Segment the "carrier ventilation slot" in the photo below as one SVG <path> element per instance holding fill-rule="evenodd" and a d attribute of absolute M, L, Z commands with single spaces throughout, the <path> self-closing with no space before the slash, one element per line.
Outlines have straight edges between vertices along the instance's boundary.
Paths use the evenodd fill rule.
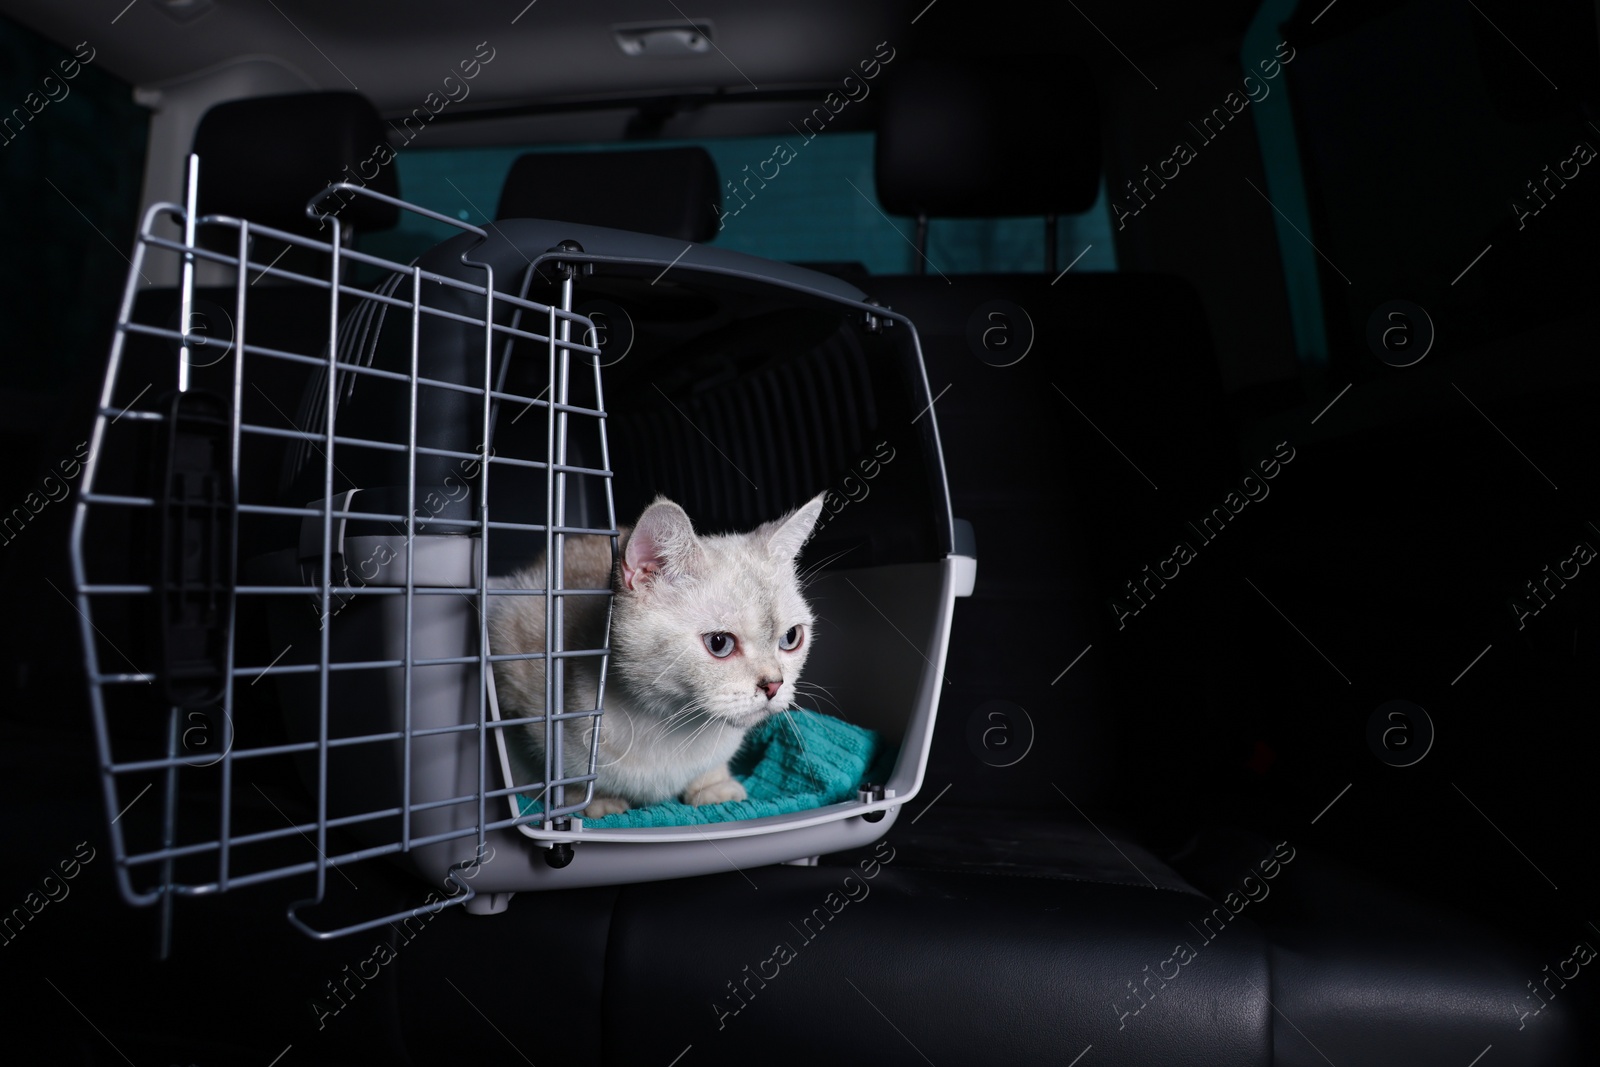
<path fill-rule="evenodd" d="M 799 502 L 814 493 L 864 451 L 877 423 L 877 411 L 864 355 L 852 336 L 840 333 L 800 358 L 774 363 L 720 387 L 671 398 L 615 419 L 612 427 L 636 474 L 634 482 L 650 491 L 668 493 L 694 514 L 715 517 L 714 525 L 745 529 L 769 518 L 773 497 Z"/>

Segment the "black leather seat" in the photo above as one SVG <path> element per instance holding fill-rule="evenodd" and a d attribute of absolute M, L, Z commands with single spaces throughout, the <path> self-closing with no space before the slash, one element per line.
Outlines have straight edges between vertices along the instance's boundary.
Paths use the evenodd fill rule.
<path fill-rule="evenodd" d="M 1472 917 L 1395 889 L 1324 855 L 1304 849 L 1249 909 L 1249 916 L 1265 933 L 1274 1011 L 1273 1063 L 1283 1067 L 1348 1062 L 1397 1065 L 1469 1061 L 1491 1044 L 1495 1061 L 1536 1066 L 1595 1063 L 1591 994 L 1554 978 L 1543 984 L 1572 944 L 1554 945 L 1544 955 Z M 1174 864 L 1218 899 L 1241 884 L 1254 861 L 1273 847 L 1267 839 L 1238 829 L 1208 828 Z"/>
<path fill-rule="evenodd" d="M 303 93 L 241 99 L 214 105 L 196 127 L 193 150 L 200 158 L 199 214 L 233 217 L 320 241 L 331 241 L 332 229 L 305 216 L 306 203 L 331 182 L 347 181 L 394 198 L 401 193 L 393 162 L 377 166 L 374 147 L 387 144 L 387 129 L 372 103 L 354 91 Z M 246 345 L 318 357 L 327 347 L 329 301 L 325 290 L 251 270 L 247 285 Z M 290 428 L 295 411 L 292 404 L 309 372 L 302 366 L 274 359 L 247 357 L 251 386 L 243 392 L 245 418 L 259 425 Z M 237 338 L 236 290 L 231 275 L 225 284 L 206 284 L 205 268 L 195 288 L 191 331 L 205 335 L 207 345 L 226 346 Z M 399 208 L 367 197 L 346 194 L 327 203 L 349 233 L 375 233 L 393 228 L 399 222 Z M 327 257 L 259 235 L 248 252 L 252 264 L 326 278 Z M 140 290 L 133 310 L 135 322 L 178 328 L 180 292 L 176 287 L 160 286 Z M 177 346 L 166 342 L 133 343 L 128 346 L 130 359 L 147 359 L 158 391 L 176 375 Z M 202 228 L 196 238 L 202 247 L 237 256 L 237 230 Z M 222 359 L 196 348 L 196 373 L 202 383 L 210 384 L 206 367 Z M 231 380 L 214 383 L 224 395 L 231 393 Z"/>
<path fill-rule="evenodd" d="M 200 160 L 198 215 L 239 219 L 317 241 L 332 242 L 333 227 L 306 217 L 307 202 L 332 182 L 349 182 L 390 197 L 399 197 L 399 181 L 392 160 L 378 166 L 389 133 L 372 102 L 356 92 L 336 91 L 245 98 L 213 105 L 196 126 L 192 149 Z M 247 347 L 321 358 L 327 348 L 330 301 L 328 289 L 267 273 L 267 267 L 325 281 L 331 268 L 328 255 L 255 233 L 249 249 L 244 322 L 240 322 L 233 268 L 202 261 L 197 270 L 189 330 L 205 339 L 191 350 L 193 386 L 231 398 L 234 360 L 225 358 L 242 336 Z M 244 422 L 277 430 L 297 429 L 297 400 L 318 369 L 248 351 L 241 403 Z M 175 388 L 179 347 L 174 341 L 129 334 L 116 402 L 131 403 L 150 382 L 146 404 Z M 340 221 L 348 245 L 357 234 L 386 231 L 398 225 L 400 209 L 374 199 L 344 192 L 329 199 L 326 206 Z M 181 291 L 173 278 L 137 292 L 130 319 L 137 324 L 177 330 L 181 326 Z M 241 443 L 241 462 L 259 486 L 275 485 L 286 446 L 281 438 L 246 434 Z M 238 229 L 217 225 L 197 229 L 197 246 L 237 257 Z M 240 558 L 247 559 L 277 543 L 257 523 L 240 523 Z M 153 251 L 150 258 L 172 267 L 177 258 L 167 251 Z M 359 273 L 346 269 L 345 284 L 361 284 Z M 345 296 L 340 316 L 348 316 L 353 301 Z"/>
<path fill-rule="evenodd" d="M 1188 763 L 1190 777 L 1160 773 L 1162 798 L 1227 788 L 1213 771 L 1226 758 L 1201 722 L 1171 736 L 1149 736 L 1177 717 L 1138 705 L 1135 692 L 1183 701 L 1183 685 L 1130 685 L 1152 669 L 1149 660 L 1113 651 L 1119 622 L 1107 606 L 1141 576 L 1139 550 L 1179 512 L 1205 513 L 1204 492 L 1235 479 L 1241 462 L 1231 441 L 1204 309 L 1187 282 L 1151 274 L 971 275 L 931 263 L 929 273 L 869 279 L 863 288 L 916 323 L 937 402 L 954 511 L 972 520 L 983 555 L 976 590 L 955 621 L 930 782 L 950 782 L 948 796 L 913 826 L 902 821 L 889 839 L 944 868 L 1101 882 L 1089 905 L 1110 931 L 1089 954 L 1075 947 L 1072 973 L 1042 965 L 1038 981 L 1075 984 L 1084 972 L 1164 970 L 1165 988 L 1115 990 L 1131 1044 L 1144 1042 L 1143 1020 L 1191 1028 L 1197 1042 L 1230 1025 L 1246 1049 L 1259 1028 L 1268 1036 L 1263 1056 L 1275 1064 L 1444 1062 L 1441 1048 L 1461 1049 L 1464 1063 L 1490 1044 L 1511 1063 L 1589 1063 L 1579 999 L 1556 999 L 1519 1032 L 1515 1012 L 1541 1006 L 1523 988 L 1546 961 L 1476 919 L 1429 905 L 1308 849 L 1243 830 L 1188 824 L 1178 849 L 1170 803 L 1146 801 L 1155 769 Z M 1093 201 L 1099 157 L 1094 122 L 1079 119 L 1048 140 L 1045 164 L 1014 175 L 983 146 L 1038 142 L 1031 115 L 1093 113 L 1072 81 L 994 75 L 1027 66 L 990 61 L 980 71 L 950 62 L 906 69 L 886 88 L 878 151 L 878 196 L 889 210 L 922 218 L 1048 215 L 1086 210 Z M 1143 876 L 1194 895 L 1171 938 L 1197 936 L 1194 968 L 1141 957 L 1139 923 L 1162 910 L 1169 897 L 1134 893 Z M 1164 1019 L 1161 999 L 1208 969 L 1212 940 L 1241 955 L 1213 992 L 1211 1019 Z M 1084 826 L 1085 809 L 1133 827 L 1152 806 L 1169 812 L 1155 839 L 1165 864 L 1111 830 L 1117 844 Z M 998 706 L 1010 731 L 1033 744 L 1023 760 L 984 749 L 982 727 Z M 1135 1062 L 1230 1063 L 1248 1060 L 1198 1048 L 1160 1049 L 1151 1044 Z M 1037 397 L 1059 402 L 1059 419 L 1018 418 L 1048 408 Z M 950 88 L 986 77 L 984 91 L 961 95 Z M 1162 751 L 1193 745 L 1178 761 Z M 1093 1030 L 1093 1012 L 1073 1021 Z M 1274 861 L 1283 846 L 1295 860 Z"/>

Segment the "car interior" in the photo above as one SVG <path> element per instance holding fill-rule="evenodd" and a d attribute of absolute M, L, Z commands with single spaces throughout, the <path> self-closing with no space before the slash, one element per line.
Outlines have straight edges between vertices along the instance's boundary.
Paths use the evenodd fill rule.
<path fill-rule="evenodd" d="M 1600 1063 L 1600 883 L 1591 782 L 1600 678 L 1597 463 L 1600 188 L 1600 8 L 1567 0 L 1229 0 L 1191 5 L 940 0 L 326 5 L 293 0 L 0 0 L 0 187 L 7 196 L 0 478 L 0 692 L 6 856 L 0 928 L 9 1005 L 1 1044 L 31 1063 L 419 1064 L 464 1054 L 488 1063 L 829 1063 L 1137 1065 L 1576 1065 Z M 748 530 L 825 491 L 829 517 L 800 557 L 817 581 L 818 677 L 848 680 L 812 707 L 898 739 L 903 756 L 831 826 L 736 862 L 707 837 L 684 876 L 641 858 L 660 844 L 561 846 L 508 833 L 467 906 L 418 908 L 463 885 L 452 857 L 428 876 L 329 817 L 315 778 L 286 754 L 145 795 L 109 753 L 177 743 L 176 673 L 140 674 L 171 642 L 131 597 L 86 613 L 85 567 L 140 577 L 163 552 L 136 521 L 84 543 L 77 531 L 158 446 L 115 422 L 176 368 L 177 341 L 135 337 L 120 368 L 107 357 L 135 319 L 230 353 L 248 291 L 250 345 L 316 359 L 255 361 L 231 417 L 264 425 L 340 397 L 342 426 L 404 424 L 402 390 L 317 383 L 344 291 L 366 364 L 382 368 L 381 323 L 358 309 L 412 285 L 376 261 L 472 279 L 481 253 L 523 298 L 557 307 L 565 278 L 597 337 L 570 405 L 605 406 L 604 433 L 574 430 L 559 462 L 615 474 L 571 491 L 572 528 L 616 526 L 668 491 L 705 530 Z M 280 666 L 268 621 L 246 616 L 235 636 L 250 672 L 228 675 L 230 721 L 203 718 L 195 745 L 291 746 L 317 693 L 288 680 L 318 664 L 316 618 Z M 193 862 L 133 865 L 123 844 L 217 817 L 274 829 L 279 873 L 175 891 Z M 496 422 L 495 450 L 545 458 L 505 477 L 502 521 L 545 522 L 546 421 Z M 232 248 L 174 223 L 184 212 L 260 223 L 249 279 L 136 248 Z M 297 505 L 324 496 L 322 458 L 281 434 L 234 457 Z M 261 506 L 227 526 L 242 588 L 298 524 Z M 975 558 L 969 595 L 895 597 L 896 581 Z M 96 655 L 166 687 L 103 708 Z M 555 381 L 541 341 L 494 388 L 533 399 Z M 507 532 L 484 566 L 504 572 L 544 544 Z M 358 680 L 334 691 L 344 705 L 380 700 Z M 929 714 L 905 725 L 883 709 L 916 700 Z"/>

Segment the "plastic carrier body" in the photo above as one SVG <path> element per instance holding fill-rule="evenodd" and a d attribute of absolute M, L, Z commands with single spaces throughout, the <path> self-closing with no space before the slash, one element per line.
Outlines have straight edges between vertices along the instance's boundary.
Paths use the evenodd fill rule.
<path fill-rule="evenodd" d="M 955 545 L 933 403 L 913 325 L 837 279 L 782 263 L 635 233 L 543 220 L 507 220 L 479 228 L 400 203 L 463 232 L 405 265 L 345 248 L 334 203 L 368 191 L 331 186 L 307 210 L 329 228 L 321 241 L 219 217 L 197 218 L 190 204 L 151 207 L 137 242 L 75 516 L 71 553 L 108 816 L 123 897 L 137 905 L 297 877 L 312 890 L 288 914 L 303 931 L 322 938 L 372 928 L 391 916 L 321 930 L 301 913 L 324 899 L 330 868 L 391 855 L 449 895 L 426 906 L 498 910 L 511 893 L 688 876 L 808 857 L 873 842 L 922 786 L 956 597 L 970 592 L 976 563 Z M 564 773 L 557 720 L 602 715 L 607 646 L 562 648 L 560 617 L 581 596 L 609 607 L 609 588 L 560 589 L 560 568 L 548 572 L 549 647 L 517 654 L 546 659 L 551 715 L 516 718 L 499 708 L 483 609 L 499 575 L 563 553 L 568 537 L 612 537 L 659 493 L 683 505 L 700 531 L 748 530 L 826 491 L 823 519 L 801 558 L 819 633 L 802 678 L 833 715 L 878 733 L 881 779 L 841 802 L 779 816 L 681 826 L 605 829 L 582 824 L 595 773 Z M 142 268 L 161 255 L 181 262 L 177 309 L 152 313 L 138 299 Z M 565 700 L 562 679 L 579 656 L 598 663 L 603 699 L 592 709 Z M 267 297 L 314 317 L 316 343 L 281 347 Z M 542 729 L 551 758 L 533 782 L 517 769 L 510 730 Z M 296 777 L 310 794 L 296 810 L 273 799 Z M 270 239 L 295 255 L 277 266 L 252 251 Z"/>

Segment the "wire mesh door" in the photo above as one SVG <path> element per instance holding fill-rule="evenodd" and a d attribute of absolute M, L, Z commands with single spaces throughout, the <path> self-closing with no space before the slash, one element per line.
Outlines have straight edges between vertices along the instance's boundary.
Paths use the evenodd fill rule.
<path fill-rule="evenodd" d="M 200 161 L 191 156 L 186 205 L 156 204 L 145 213 L 131 262 L 71 533 L 71 555 L 105 804 L 121 895 L 132 905 L 160 904 L 165 955 L 174 899 L 295 877 L 312 881 L 312 893 L 287 909 L 290 922 L 312 937 L 340 936 L 471 900 L 470 869 L 485 861 L 485 834 L 524 822 L 559 829 L 593 797 L 594 745 L 585 775 L 564 772 L 561 721 L 588 718 L 597 738 L 608 648 L 563 648 L 563 608 L 569 597 L 607 597 L 608 588 L 562 588 L 566 536 L 617 537 L 595 326 L 572 308 L 579 265 L 541 254 L 513 279 L 472 258 L 488 231 L 349 184 L 330 185 L 306 207 L 324 240 L 196 211 Z M 450 882 L 416 909 L 321 930 L 300 913 L 326 899 L 329 868 L 426 848 L 451 849 Z M 466 282 L 354 250 L 338 215 L 351 197 L 372 197 L 460 231 L 461 263 L 481 270 L 481 282 Z M 491 595 L 540 597 L 546 647 L 492 651 L 484 607 Z M 544 661 L 546 714 L 503 719 L 494 707 L 492 663 L 510 658 Z M 570 709 L 563 679 L 573 657 L 598 660 L 601 699 Z M 545 589 L 496 589 L 490 572 L 543 554 Z M 544 731 L 543 767 L 508 759 L 529 725 Z M 165 265 L 181 280 L 174 294 L 140 287 Z"/>

